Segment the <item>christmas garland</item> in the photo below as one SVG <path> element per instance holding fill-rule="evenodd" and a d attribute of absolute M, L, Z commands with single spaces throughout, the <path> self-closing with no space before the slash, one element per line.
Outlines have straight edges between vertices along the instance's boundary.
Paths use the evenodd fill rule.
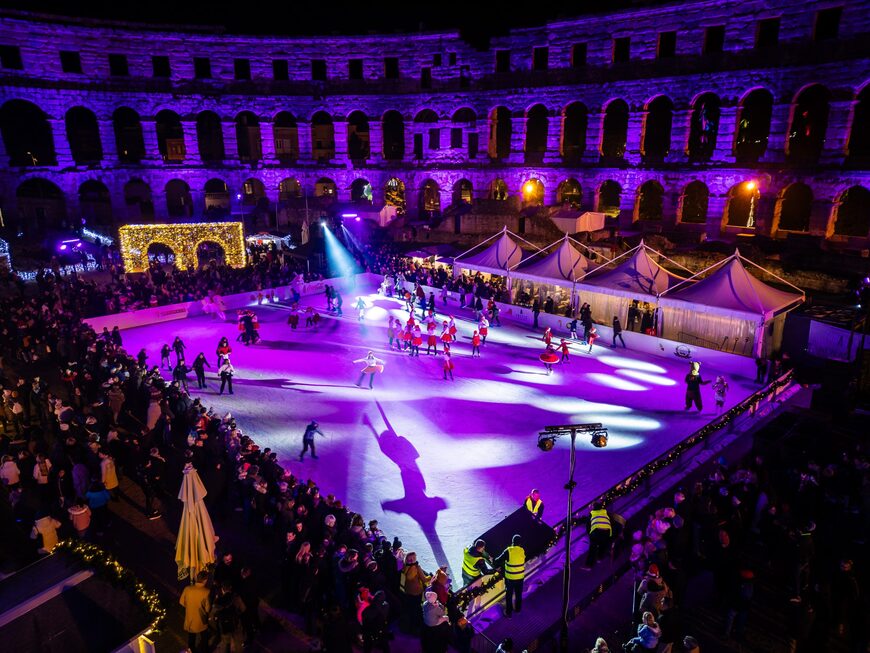
<path fill-rule="evenodd" d="M 144 634 L 148 635 L 158 630 L 160 625 L 166 616 L 166 610 L 156 592 L 147 588 L 144 584 L 140 582 L 134 573 L 123 566 L 116 560 L 100 548 L 92 544 L 73 540 L 63 540 L 56 545 L 52 553 L 64 552 L 83 561 L 86 565 L 112 584 L 128 592 L 136 600 L 152 620 L 146 628 Z"/>
<path fill-rule="evenodd" d="M 646 479 L 677 460 L 684 452 L 728 425 L 735 419 L 762 400 L 773 394 L 780 388 L 791 382 L 794 373 L 790 371 L 763 389 L 755 393 L 694 433 L 667 452 L 610 489 L 587 505 L 600 501 L 609 506 L 613 501 L 630 493 Z M 462 588 L 456 592 L 456 604 L 463 612 L 472 600 L 486 593 L 496 585 L 503 577 L 502 570 L 496 570 L 488 579 L 473 587 Z M 565 520 L 554 528 L 555 537 L 548 545 L 544 552 L 550 549 L 558 540 L 564 532 Z M 573 517 L 576 521 L 585 509 L 575 512 Z"/>

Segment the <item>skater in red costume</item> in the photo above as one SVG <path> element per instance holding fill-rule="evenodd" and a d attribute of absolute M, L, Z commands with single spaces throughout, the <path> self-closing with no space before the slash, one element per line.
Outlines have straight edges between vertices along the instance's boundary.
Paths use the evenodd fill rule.
<path fill-rule="evenodd" d="M 593 325 L 589 332 L 588 340 L 589 348 L 587 353 L 591 353 L 594 342 L 600 337 L 596 329 Z"/>
<path fill-rule="evenodd" d="M 453 341 L 453 337 L 449 329 L 448 322 L 444 320 L 443 325 L 443 329 L 440 337 L 444 345 L 449 348 L 450 343 Z"/>
<path fill-rule="evenodd" d="M 553 370 L 552 365 L 560 360 L 555 349 L 551 344 L 547 344 L 545 351 L 539 355 L 539 359 L 545 366 L 547 375 L 551 375 Z"/>
<path fill-rule="evenodd" d="M 480 350 L 481 338 L 478 331 L 474 331 L 471 341 L 472 343 L 472 357 L 480 357 Z"/>
<path fill-rule="evenodd" d="M 438 354 L 437 343 L 438 339 L 435 332 L 436 330 L 436 325 L 434 321 L 429 321 L 427 324 L 427 355 L 429 355 L 431 350 L 434 348 L 434 354 L 437 355 Z"/>
<path fill-rule="evenodd" d="M 405 350 L 411 347 L 412 339 L 413 339 L 412 332 L 414 322 L 413 320 L 409 320 L 404 329 L 402 333 L 402 349 Z"/>
<path fill-rule="evenodd" d="M 485 316 L 481 316 L 478 327 L 478 330 L 482 343 L 485 344 L 488 333 L 489 322 Z"/>
<path fill-rule="evenodd" d="M 454 366 L 449 350 L 445 350 L 443 354 L 443 377 L 446 381 L 449 374 L 450 380 L 454 380 L 453 372 Z"/>
<path fill-rule="evenodd" d="M 419 325 L 415 324 L 412 329 L 411 351 L 410 355 L 419 357 L 419 349 L 423 342 L 422 335 L 422 331 Z"/>
<path fill-rule="evenodd" d="M 542 340 L 548 348 L 552 342 L 552 331 L 550 327 L 547 327 L 543 335 Z"/>
<path fill-rule="evenodd" d="M 450 334 L 453 340 L 457 339 L 456 338 L 457 330 L 453 316 L 449 316 L 448 329 L 449 327 Z"/>
<path fill-rule="evenodd" d="M 560 364 L 565 364 L 570 362 L 570 356 L 569 347 L 567 341 L 563 338 L 560 343 L 561 357 Z"/>
<path fill-rule="evenodd" d="M 365 367 L 361 371 L 359 379 L 355 385 L 360 388 L 365 375 L 369 373 L 369 388 L 372 389 L 373 385 L 373 380 L 375 373 L 379 373 L 383 372 L 385 362 L 374 356 L 373 352 L 370 350 L 364 358 L 354 360 L 353 363 L 364 363 Z"/>

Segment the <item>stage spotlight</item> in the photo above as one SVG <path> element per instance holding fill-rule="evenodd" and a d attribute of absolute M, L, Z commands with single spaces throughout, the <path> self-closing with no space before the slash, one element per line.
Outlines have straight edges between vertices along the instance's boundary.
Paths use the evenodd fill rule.
<path fill-rule="evenodd" d="M 543 451 L 551 451 L 554 447 L 555 441 L 555 437 L 545 436 L 540 436 L 538 440 L 538 447 Z"/>
<path fill-rule="evenodd" d="M 591 443 L 594 447 L 599 448 L 603 448 L 607 446 L 608 439 L 608 435 L 606 430 L 601 431 L 597 431 L 592 434 Z"/>

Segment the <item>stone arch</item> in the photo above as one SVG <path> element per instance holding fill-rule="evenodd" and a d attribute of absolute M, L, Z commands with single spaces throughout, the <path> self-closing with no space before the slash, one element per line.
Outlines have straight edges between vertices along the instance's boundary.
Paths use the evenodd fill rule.
<path fill-rule="evenodd" d="M 279 184 L 279 201 L 285 202 L 303 197 L 303 191 L 301 183 L 297 178 L 289 177 L 282 180 Z"/>
<path fill-rule="evenodd" d="M 124 163 L 139 163 L 146 156 L 141 120 L 138 112 L 128 107 L 119 107 L 112 113 L 113 128 L 118 156 L 120 161 Z"/>
<path fill-rule="evenodd" d="M 441 212 L 440 189 L 438 183 L 431 179 L 426 179 L 420 187 L 419 198 L 419 210 L 421 214 L 435 215 Z"/>
<path fill-rule="evenodd" d="M 463 178 L 454 183 L 452 190 L 452 204 L 455 206 L 469 206 L 473 204 L 474 199 L 472 182 L 467 179 Z"/>
<path fill-rule="evenodd" d="M 863 238 L 870 238 L 870 190 L 860 185 L 855 185 L 842 192 L 837 199 L 828 231 L 828 237 L 833 236 Z"/>
<path fill-rule="evenodd" d="M 663 220 L 663 206 L 664 190 L 661 184 L 655 180 L 648 180 L 638 187 L 637 193 L 635 213 L 635 221 L 647 221 L 660 222 Z"/>
<path fill-rule="evenodd" d="M 291 163 L 296 161 L 299 156 L 299 144 L 298 125 L 295 117 L 290 111 L 281 111 L 273 118 L 273 138 L 276 157 L 281 163 Z"/>
<path fill-rule="evenodd" d="M 256 163 L 262 159 L 262 143 L 259 119 L 253 112 L 247 110 L 239 112 L 235 118 L 235 125 L 237 144 L 237 152 L 240 162 L 245 163 Z"/>
<path fill-rule="evenodd" d="M 194 249 L 196 260 L 196 267 L 201 268 L 213 263 L 220 264 L 224 264 L 226 254 L 224 246 L 218 241 L 210 237 L 203 237 L 195 244 Z"/>
<path fill-rule="evenodd" d="M 196 130 L 198 147 L 201 161 L 209 163 L 221 163 L 226 157 L 221 119 L 216 112 L 205 110 L 196 115 Z"/>
<path fill-rule="evenodd" d="M 549 125 L 549 113 L 546 107 L 542 104 L 536 104 L 527 111 L 526 118 L 525 159 L 526 163 L 541 163 L 547 148 L 547 136 Z"/>
<path fill-rule="evenodd" d="M 567 105 L 563 111 L 562 121 L 561 148 L 561 155 L 564 163 L 571 165 L 579 164 L 585 151 L 588 126 L 588 108 L 580 101 Z"/>
<path fill-rule="evenodd" d="M 114 221 L 109 190 L 104 183 L 98 180 L 92 179 L 82 183 L 78 189 L 79 203 L 79 210 L 84 224 L 105 226 L 112 225 Z"/>
<path fill-rule="evenodd" d="M 231 211 L 231 197 L 228 185 L 224 180 L 217 178 L 212 178 L 205 183 L 204 192 L 205 212 L 207 216 L 215 218 L 229 215 Z"/>
<path fill-rule="evenodd" d="M 824 145 L 830 109 L 830 91 L 824 86 L 820 84 L 813 84 L 804 88 L 796 95 L 792 108 L 792 112 L 786 151 L 787 158 L 792 162 L 805 163 L 813 163 L 819 160 Z"/>
<path fill-rule="evenodd" d="M 559 183 L 557 190 L 557 203 L 562 204 L 567 203 L 577 210 L 581 207 L 582 199 L 582 189 L 578 180 L 574 178 L 569 178 Z"/>
<path fill-rule="evenodd" d="M 352 202 L 371 204 L 373 200 L 373 191 L 371 183 L 367 179 L 361 178 L 357 178 L 351 183 L 350 190 L 350 198 Z"/>
<path fill-rule="evenodd" d="M 246 264 L 246 253 L 243 226 L 240 222 L 210 222 L 168 225 L 163 224 L 145 225 L 125 225 L 119 228 L 119 243 L 125 271 L 129 273 L 141 272 L 148 269 L 148 249 L 156 244 L 168 248 L 175 254 L 175 266 L 181 269 L 195 268 L 197 261 L 196 253 L 200 244 L 205 241 L 211 241 L 222 247 L 225 253 L 227 265 L 237 268 L 242 267 Z"/>
<path fill-rule="evenodd" d="M 800 182 L 795 182 L 784 188 L 778 197 L 774 212 L 772 232 L 780 231 L 809 232 L 813 200 L 813 192 L 809 186 Z"/>
<path fill-rule="evenodd" d="M 664 95 L 658 95 L 645 106 L 646 114 L 642 131 L 641 152 L 642 160 L 646 163 L 659 163 L 664 161 L 670 152 L 674 106 L 670 98 Z"/>
<path fill-rule="evenodd" d="M 263 208 L 268 205 L 268 200 L 264 183 L 260 179 L 254 178 L 247 178 L 242 185 L 242 205 L 250 207 Z"/>
<path fill-rule="evenodd" d="M 317 162 L 322 163 L 328 162 L 335 157 L 334 123 L 331 116 L 325 111 L 320 110 L 311 117 L 312 149 L 312 153 L 313 157 Z"/>
<path fill-rule="evenodd" d="M 723 226 L 746 228 L 755 228 L 757 221 L 757 213 L 760 193 L 755 182 L 748 181 L 735 184 L 729 189 L 727 202 L 723 217 Z"/>
<path fill-rule="evenodd" d="M 10 166 L 24 166 L 31 167 L 56 165 L 55 147 L 51 128 L 46 114 L 37 105 L 25 100 L 16 99 L 5 102 L 0 109 L 0 129 Z"/>
<path fill-rule="evenodd" d="M 625 155 L 628 131 L 629 105 L 623 100 L 618 98 L 610 101 L 606 104 L 603 118 L 601 142 L 599 151 L 603 162 L 623 160 Z"/>
<path fill-rule="evenodd" d="M 496 160 L 502 160 L 506 159 L 510 156 L 512 135 L 512 120 L 510 110 L 503 106 L 497 106 L 490 112 L 489 121 L 490 130 L 489 131 L 488 154 L 491 159 Z"/>
<path fill-rule="evenodd" d="M 67 139 L 74 162 L 78 165 L 96 164 L 101 160 L 103 154 L 98 123 L 95 115 L 91 110 L 81 106 L 69 108 L 65 115 L 65 126 Z"/>
<path fill-rule="evenodd" d="M 32 230 L 43 235 L 47 229 L 65 229 L 69 226 L 67 222 L 67 212 L 64 194 L 59 187 L 52 182 L 42 178 L 34 177 L 21 182 L 16 189 L 17 204 L 20 222 L 25 232 Z"/>
<path fill-rule="evenodd" d="M 769 139 L 773 102 L 773 95 L 766 88 L 755 88 L 747 93 L 740 102 L 734 153 L 738 163 L 756 163 L 766 151 Z"/>
<path fill-rule="evenodd" d="M 612 218 L 617 218 L 621 211 L 622 189 L 621 185 L 614 180 L 606 180 L 599 185 L 597 193 L 596 211 L 603 213 Z"/>
<path fill-rule="evenodd" d="M 405 141 L 404 143 L 405 131 L 404 120 L 402 114 L 396 110 L 387 110 L 382 117 L 383 149 L 383 156 L 385 160 L 392 161 L 399 161 L 403 159 L 405 154 Z"/>
<path fill-rule="evenodd" d="M 338 199 L 337 185 L 331 178 L 321 177 L 316 181 L 314 194 L 316 198 Z"/>
<path fill-rule="evenodd" d="M 522 184 L 522 198 L 524 207 L 543 206 L 544 202 L 545 192 L 544 184 L 539 178 L 531 177 Z"/>
<path fill-rule="evenodd" d="M 695 98 L 692 105 L 689 136 L 687 144 L 687 154 L 690 160 L 694 162 L 710 161 L 715 150 L 721 114 L 721 100 L 715 93 L 707 92 Z"/>
<path fill-rule="evenodd" d="M 385 204 L 389 206 L 396 206 L 398 214 L 404 214 L 407 204 L 406 200 L 405 183 L 395 177 L 391 177 L 385 185 L 384 194 Z"/>
<path fill-rule="evenodd" d="M 849 136 L 847 151 L 848 159 L 851 163 L 861 163 L 866 166 L 870 161 L 870 82 L 857 94 Z"/>
<path fill-rule="evenodd" d="M 348 157 L 354 161 L 364 161 L 370 157 L 370 135 L 369 122 L 367 116 L 361 110 L 351 112 L 347 119 L 347 137 Z"/>
<path fill-rule="evenodd" d="M 178 163 L 183 162 L 186 154 L 183 129 L 179 115 L 175 111 L 164 109 L 157 113 L 155 120 L 159 151 L 164 162 L 171 163 Z"/>
<path fill-rule="evenodd" d="M 491 200 L 500 201 L 506 201 L 509 197 L 509 191 L 506 182 L 501 178 L 496 178 L 490 182 L 488 194 L 488 198 Z"/>
<path fill-rule="evenodd" d="M 147 222 L 153 222 L 155 217 L 152 191 L 149 185 L 141 179 L 133 178 L 128 181 L 124 187 L 124 194 L 126 209 L 126 218 L 128 223 Z"/>
<path fill-rule="evenodd" d="M 181 179 L 173 179 L 168 181 L 165 187 L 165 192 L 168 215 L 172 218 L 190 218 L 193 213 L 193 205 L 189 185 Z"/>
<path fill-rule="evenodd" d="M 706 223 L 709 207 L 709 189 L 705 183 L 699 180 L 695 180 L 688 183 L 684 188 L 680 198 L 680 203 L 679 220 L 682 223 L 693 224 L 702 224 Z"/>

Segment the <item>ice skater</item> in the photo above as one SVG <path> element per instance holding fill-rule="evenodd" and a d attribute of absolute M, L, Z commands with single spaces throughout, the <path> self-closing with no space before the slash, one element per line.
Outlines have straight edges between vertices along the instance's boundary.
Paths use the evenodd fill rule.
<path fill-rule="evenodd" d="M 594 325 L 590 327 L 588 334 L 585 336 L 589 346 L 587 353 L 592 353 L 592 349 L 595 342 L 599 337 L 597 330 Z"/>
<path fill-rule="evenodd" d="M 480 357 L 480 350 L 481 338 L 478 331 L 474 331 L 471 341 L 472 345 L 472 357 Z"/>
<path fill-rule="evenodd" d="M 444 321 L 442 331 L 440 338 L 445 348 L 449 348 L 450 344 L 453 340 L 453 336 L 450 331 L 447 321 Z"/>
<path fill-rule="evenodd" d="M 369 374 L 369 389 L 373 389 L 373 380 L 375 373 L 379 373 L 383 372 L 384 366 L 384 361 L 375 357 L 372 351 L 369 351 L 364 358 L 354 360 L 353 363 L 365 363 L 365 367 L 361 371 L 359 379 L 355 385 L 360 388 L 366 374 Z"/>
<path fill-rule="evenodd" d="M 623 338 L 622 333 L 623 330 L 618 316 L 613 317 L 612 327 L 613 331 L 612 342 L 611 348 L 616 348 L 617 339 L 620 341 L 624 348 L 627 348 Z"/>
<path fill-rule="evenodd" d="M 165 367 L 165 368 L 172 371 L 172 367 L 170 357 L 171 349 L 169 344 L 164 344 L 161 348 L 161 368 Z"/>
<path fill-rule="evenodd" d="M 318 422 L 316 420 L 312 420 L 307 426 L 302 438 L 303 448 L 299 455 L 299 461 L 302 462 L 305 453 L 310 449 L 312 458 L 317 459 L 315 444 L 315 434 L 318 434 L 325 438 L 324 432 L 320 431 Z"/>
<path fill-rule="evenodd" d="M 184 362 L 185 358 L 184 353 L 186 347 L 180 336 L 176 336 L 173 342 L 172 347 L 176 355 L 176 362 L 180 363 Z"/>
<path fill-rule="evenodd" d="M 714 399 L 716 407 L 716 414 L 719 415 L 723 410 L 729 386 L 723 375 L 718 375 L 712 386 L 714 393 Z"/>
<path fill-rule="evenodd" d="M 232 383 L 232 378 L 235 372 L 235 370 L 230 360 L 228 354 L 224 359 L 224 361 L 218 371 L 221 379 L 221 383 L 219 391 L 219 394 L 223 394 L 224 388 L 228 386 L 228 392 L 231 396 L 233 394 Z"/>
<path fill-rule="evenodd" d="M 456 327 L 454 318 L 452 315 L 448 317 L 448 326 L 451 337 L 451 341 L 455 341 L 457 334 L 457 327 Z"/>
<path fill-rule="evenodd" d="M 414 319 L 409 319 L 408 323 L 405 326 L 402 333 L 402 351 L 410 349 L 413 337 L 412 332 L 414 323 Z"/>
<path fill-rule="evenodd" d="M 454 379 L 453 372 L 454 366 L 449 349 L 446 349 L 443 353 L 443 377 L 446 381 L 449 375 L 451 381 L 455 380 Z"/>
<path fill-rule="evenodd" d="M 205 353 L 200 352 L 194 360 L 191 366 L 196 376 L 198 389 L 202 389 L 207 387 L 204 370 L 205 366 L 211 367 L 206 358 Z"/>
<path fill-rule="evenodd" d="M 685 404 L 685 410 L 688 411 L 694 402 L 699 415 L 703 409 L 701 390 L 701 386 L 709 384 L 711 381 L 703 381 L 700 372 L 700 363 L 696 361 L 692 361 L 690 371 L 685 378 L 686 387 Z"/>
<path fill-rule="evenodd" d="M 419 349 L 423 342 L 422 335 L 422 331 L 419 325 L 415 324 L 412 329 L 411 351 L 410 355 L 413 356 L 419 357 Z"/>
<path fill-rule="evenodd" d="M 392 316 L 388 316 L 388 328 L 387 326 L 388 346 L 391 351 L 392 350 L 394 341 L 396 338 L 396 330 Z M 401 328 L 400 322 L 397 328 Z"/>
<path fill-rule="evenodd" d="M 485 316 L 481 316 L 478 326 L 478 332 L 479 332 L 482 344 L 486 344 L 486 339 L 488 334 L 489 322 Z"/>
<path fill-rule="evenodd" d="M 559 357 L 556 352 L 556 351 L 552 344 L 548 343 L 543 353 L 539 355 L 539 360 L 544 364 L 547 376 L 553 373 L 553 369 L 552 365 L 559 361 Z"/>
<path fill-rule="evenodd" d="M 433 319 L 427 322 L 427 356 L 434 348 L 434 355 L 438 355 L 438 351 L 437 346 L 438 338 L 436 334 L 436 325 Z"/>
<path fill-rule="evenodd" d="M 190 370 L 186 365 L 183 358 L 178 361 L 172 372 L 173 381 L 178 384 L 178 388 L 183 388 L 185 392 L 189 394 L 188 382 L 187 375 Z"/>
<path fill-rule="evenodd" d="M 222 365 L 224 359 L 232 352 L 232 348 L 230 345 L 227 337 L 222 337 L 219 342 L 216 349 L 217 360 L 217 364 L 218 368 Z"/>
<path fill-rule="evenodd" d="M 362 321 L 364 319 L 366 304 L 362 297 L 358 297 L 357 301 L 353 307 L 358 311 L 358 321 Z"/>
<path fill-rule="evenodd" d="M 568 343 L 563 337 L 560 342 L 560 347 L 561 355 L 560 364 L 570 364 L 570 355 Z"/>
<path fill-rule="evenodd" d="M 571 339 L 575 340 L 578 338 L 577 331 L 578 319 L 575 317 L 569 322 L 568 327 Z"/>

